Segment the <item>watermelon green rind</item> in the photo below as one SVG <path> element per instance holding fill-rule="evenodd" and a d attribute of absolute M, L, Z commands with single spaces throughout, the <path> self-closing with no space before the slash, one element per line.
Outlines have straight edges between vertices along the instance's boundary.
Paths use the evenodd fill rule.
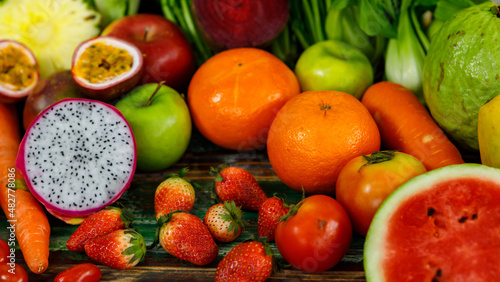
<path fill-rule="evenodd" d="M 384 270 L 381 264 L 385 248 L 385 243 L 388 227 L 388 221 L 401 204 L 404 204 L 406 200 L 432 189 L 435 184 L 452 180 L 471 178 L 492 181 L 499 184 L 496 188 L 500 187 L 500 169 L 490 167 L 478 164 L 467 163 L 467 164 L 452 165 L 433 170 L 413 178 L 402 185 L 386 198 L 379 208 L 372 221 L 372 223 L 365 239 L 364 252 L 364 259 L 363 263 L 367 281 L 384 281 Z"/>

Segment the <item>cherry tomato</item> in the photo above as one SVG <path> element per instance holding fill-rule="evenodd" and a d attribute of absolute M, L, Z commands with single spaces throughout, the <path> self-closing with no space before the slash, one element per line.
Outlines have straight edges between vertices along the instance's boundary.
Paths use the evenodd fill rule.
<path fill-rule="evenodd" d="M 297 269 L 309 272 L 319 272 L 327 270 L 336 265 L 345 255 L 349 247 L 352 237 L 352 226 L 347 213 L 341 205 L 333 198 L 325 195 L 314 195 L 306 198 L 293 207 L 288 215 L 289 217 L 279 223 L 275 233 L 275 240 L 278 250 L 284 259 L 290 264 Z"/>
<path fill-rule="evenodd" d="M 7 242 L 1 239 L 0 240 L 0 264 L 9 262 L 9 258 L 8 257 L 10 254 L 10 247 L 9 247 Z"/>
<path fill-rule="evenodd" d="M 375 213 L 380 205 L 390 193 L 406 181 L 416 176 L 426 172 L 424 165 L 417 158 L 405 153 L 393 151 L 382 151 L 380 152 L 375 152 L 368 156 L 362 156 L 356 157 L 348 162 L 341 170 L 338 177 L 336 185 L 336 199 L 346 210 L 349 215 L 353 225 L 353 229 L 365 237 Z"/>
<path fill-rule="evenodd" d="M 71 267 L 59 273 L 56 277 L 54 282 L 96 282 L 100 280 L 101 276 L 101 270 L 95 265 L 91 263 L 83 263 Z"/>
<path fill-rule="evenodd" d="M 4 263 L 0 264 L 0 281 L 17 282 L 27 282 L 28 280 L 28 276 L 26 272 L 23 267 L 15 263 Z"/>

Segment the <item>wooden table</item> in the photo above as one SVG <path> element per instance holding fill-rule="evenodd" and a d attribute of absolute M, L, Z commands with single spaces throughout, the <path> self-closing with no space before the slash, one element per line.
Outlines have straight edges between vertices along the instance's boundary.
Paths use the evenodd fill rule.
<path fill-rule="evenodd" d="M 219 148 L 203 139 L 198 133 L 194 132 L 190 147 L 184 157 L 175 165 L 164 171 L 151 173 L 137 172 L 130 188 L 125 192 L 120 201 L 136 215 L 133 224 L 143 235 L 148 245 L 152 243 L 156 227 L 156 222 L 154 212 L 154 191 L 167 174 L 177 172 L 184 167 L 189 167 L 190 170 L 185 177 L 201 184 L 213 183 L 214 177 L 208 174 L 210 166 L 216 166 L 225 162 L 247 169 L 257 180 L 268 196 L 272 196 L 276 192 L 286 193 L 289 203 L 296 203 L 301 199 L 302 195 L 290 189 L 281 182 L 274 172 L 270 164 L 265 150 L 246 152 L 227 151 Z M 213 281 L 217 264 L 231 248 L 240 242 L 249 238 L 253 234 L 257 234 L 257 212 L 245 212 L 244 217 L 250 224 L 235 243 L 219 243 L 219 256 L 214 262 L 206 266 L 197 266 L 175 258 L 164 251 L 161 247 L 148 251 L 145 260 L 133 268 L 126 270 L 118 270 L 99 265 L 102 272 L 102 281 L 152 281 L 156 280 L 195 281 Z M 298 281 L 307 280 L 330 281 L 365 281 L 362 260 L 364 238 L 354 233 L 349 251 L 340 263 L 331 270 L 315 274 L 306 273 L 289 267 L 283 269 L 278 273 L 273 274 L 268 281 Z M 49 267 L 43 274 L 36 275 L 29 271 L 18 248 L 16 252 L 16 260 L 28 273 L 30 281 L 52 281 L 58 273 L 71 266 L 85 262 L 91 262 L 85 254 L 71 252 L 67 250 L 65 243 L 76 227 L 63 222 L 48 214 L 51 225 L 51 233 Z M 213 203 L 208 192 L 197 190 L 195 205 L 192 212 L 202 219 L 207 210 Z M 6 219 L 2 212 L 0 219 L 0 238 L 7 239 L 9 235 Z M 273 242 L 272 247 L 278 256 L 278 260 L 284 263 Z"/>

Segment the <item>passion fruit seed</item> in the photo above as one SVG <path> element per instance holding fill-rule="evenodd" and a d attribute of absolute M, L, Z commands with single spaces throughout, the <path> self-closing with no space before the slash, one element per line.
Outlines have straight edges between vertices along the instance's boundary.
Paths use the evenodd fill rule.
<path fill-rule="evenodd" d="M 128 51 L 114 46 L 99 42 L 96 42 L 88 47 L 81 55 L 74 69 L 79 77 L 83 78 L 92 83 L 99 83 L 104 82 L 130 70 L 133 63 L 133 58 Z"/>
<path fill-rule="evenodd" d="M 30 86 L 34 83 L 36 78 L 37 66 L 31 62 L 30 58 L 23 52 L 14 46 L 9 44 L 6 48 L 0 49 L 0 85 L 13 91 L 18 91 L 26 88 Z"/>

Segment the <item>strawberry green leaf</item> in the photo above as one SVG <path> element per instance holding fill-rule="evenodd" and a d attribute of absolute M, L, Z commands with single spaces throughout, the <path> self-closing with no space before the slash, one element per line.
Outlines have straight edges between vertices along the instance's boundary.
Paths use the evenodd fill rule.
<path fill-rule="evenodd" d="M 179 177 L 184 178 L 184 176 L 189 170 L 189 168 L 187 167 L 185 167 L 181 169 L 178 175 Z"/>
<path fill-rule="evenodd" d="M 161 228 L 162 228 L 164 224 L 168 223 L 171 219 L 173 214 L 176 213 L 181 212 L 183 211 L 173 211 L 165 215 L 160 216 L 158 220 L 157 221 L 157 227 L 155 232 L 154 239 L 153 243 L 151 245 L 147 246 L 147 249 L 152 249 L 156 247 L 159 243 L 159 239 Z"/>
<path fill-rule="evenodd" d="M 137 260 L 141 261 L 144 259 L 146 252 L 146 247 L 144 239 L 142 235 L 137 230 L 131 229 L 129 229 L 123 232 L 126 234 L 130 234 L 131 235 L 129 243 L 131 243 L 131 246 L 122 251 L 121 255 L 132 255 L 131 259 L 129 260 L 128 264 L 132 264 L 136 262 Z"/>
<path fill-rule="evenodd" d="M 209 172 L 210 175 L 215 176 L 215 181 L 218 182 L 222 181 L 224 179 L 220 176 L 220 172 L 224 169 L 230 166 L 226 163 L 222 163 L 224 164 L 221 164 L 217 167 L 216 168 L 212 167 L 210 167 Z"/>

